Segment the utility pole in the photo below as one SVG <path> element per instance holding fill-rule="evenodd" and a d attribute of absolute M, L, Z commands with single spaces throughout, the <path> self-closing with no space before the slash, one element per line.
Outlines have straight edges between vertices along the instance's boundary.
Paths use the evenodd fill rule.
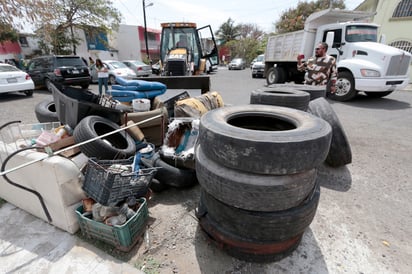
<path fill-rule="evenodd" d="M 147 32 L 146 17 L 146 13 L 145 8 L 153 5 L 153 3 L 150 3 L 146 6 L 145 1 L 146 0 L 142 0 L 143 6 L 144 24 L 144 34 L 145 38 L 146 56 L 147 60 L 151 63 L 149 64 L 152 65 L 152 60 L 150 58 L 148 46 L 148 37 Z"/>

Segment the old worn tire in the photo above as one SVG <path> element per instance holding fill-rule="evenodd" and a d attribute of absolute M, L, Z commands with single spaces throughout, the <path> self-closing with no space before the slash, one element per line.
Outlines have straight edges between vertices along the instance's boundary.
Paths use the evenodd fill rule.
<path fill-rule="evenodd" d="M 330 148 L 327 156 L 324 162 L 333 167 L 343 166 L 352 162 L 352 157 L 351 148 L 349 142 L 342 126 L 335 112 L 332 108 L 328 101 L 323 98 L 319 98 L 309 103 L 309 112 L 316 116 L 320 117 L 329 123 L 332 128 L 332 136 Z"/>
<path fill-rule="evenodd" d="M 224 251 L 233 257 L 245 261 L 260 263 L 267 263 L 280 260 L 291 254 L 300 244 L 303 234 L 298 235 L 284 241 L 270 242 L 259 242 L 240 237 L 236 235 L 223 230 L 219 225 L 208 218 L 208 214 L 199 219 L 199 224 L 211 242 Z"/>
<path fill-rule="evenodd" d="M 311 114 L 291 108 L 263 105 L 240 105 L 221 108 L 210 111 L 201 117 L 200 123 L 198 143 L 205 148 L 204 153 L 218 163 L 233 169 L 254 173 L 279 175 L 297 173 L 315 168 L 324 161 L 329 150 L 331 135 L 331 128 L 327 122 Z"/>
<path fill-rule="evenodd" d="M 55 122 L 59 121 L 58 115 L 57 114 L 55 105 L 53 97 L 52 98 L 51 96 L 46 98 L 35 106 L 35 114 L 37 119 L 40 123 Z"/>
<path fill-rule="evenodd" d="M 193 186 L 198 183 L 195 170 L 189 169 L 178 168 L 168 164 L 161 159 L 158 151 L 151 159 L 151 165 L 158 168 L 157 173 L 156 171 L 155 178 L 161 183 L 171 187 L 180 188 L 184 188 Z"/>
<path fill-rule="evenodd" d="M 199 183 L 210 195 L 224 203 L 235 207 L 247 210 L 267 212 L 283 210 L 298 206 L 309 194 L 312 191 L 316 181 L 316 169 L 311 170 L 289 175 L 266 175 L 249 173 L 231 169 L 218 164 L 204 154 L 200 144 L 195 150 L 196 162 L 196 172 Z"/>
<path fill-rule="evenodd" d="M 250 99 L 250 104 L 259 104 L 268 105 L 281 106 L 288 107 L 301 110 L 306 111 L 310 100 L 310 95 L 306 92 L 290 88 L 281 87 L 283 88 L 264 88 L 255 90 L 251 92 Z"/>
<path fill-rule="evenodd" d="M 324 86 L 317 86 L 298 84 L 288 83 L 286 84 L 274 84 L 267 86 L 270 88 L 278 89 L 285 88 L 289 88 L 306 92 L 310 95 L 310 100 L 313 100 L 322 97 L 326 97 L 326 87 Z"/>
<path fill-rule="evenodd" d="M 126 131 L 122 131 L 109 135 L 102 139 L 98 139 L 92 142 L 80 146 L 80 150 L 88 157 L 95 157 L 99 159 L 106 159 L 110 160 L 115 159 L 128 158 L 135 155 L 136 151 L 135 143 L 131 136 Z M 103 117 L 91 115 L 92 116 L 87 116 L 81 120 L 75 128 L 73 135 L 76 143 L 80 143 L 116 130 L 120 128 L 117 124 Z"/>
<path fill-rule="evenodd" d="M 203 217 L 206 216 L 214 222 L 218 224 L 223 230 L 238 236 L 244 238 L 259 242 L 265 242 L 282 241 L 303 233 L 311 223 L 316 213 L 320 195 L 320 187 L 317 183 L 310 194 L 301 204 L 296 207 L 285 210 L 268 212 L 251 211 L 237 208 L 223 203 L 215 198 L 202 188 L 201 190 L 200 203 L 204 207 L 203 212 Z"/>

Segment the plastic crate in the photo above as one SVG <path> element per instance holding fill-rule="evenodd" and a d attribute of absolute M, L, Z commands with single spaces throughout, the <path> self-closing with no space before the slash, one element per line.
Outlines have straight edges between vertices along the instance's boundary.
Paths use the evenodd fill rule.
<path fill-rule="evenodd" d="M 130 172 L 118 169 L 109 168 L 115 165 L 129 165 L 133 163 L 133 158 L 122 160 L 97 160 L 91 157 L 88 161 L 85 172 L 85 179 L 82 187 L 89 197 L 93 198 L 94 200 L 103 205 L 115 204 L 131 196 L 137 197 L 138 198 L 146 195 L 149 188 L 150 183 L 156 172 L 155 168 L 140 169 L 139 172 Z"/>
<path fill-rule="evenodd" d="M 141 204 L 135 214 L 124 224 L 120 226 L 110 226 L 100 222 L 95 221 L 83 215 L 83 206 L 81 206 L 76 209 L 76 213 L 81 231 L 87 237 L 99 240 L 109 244 L 124 252 L 128 252 L 136 244 L 143 233 L 144 233 L 148 218 L 148 212 L 147 203 L 145 198 L 141 198 L 137 201 Z"/>

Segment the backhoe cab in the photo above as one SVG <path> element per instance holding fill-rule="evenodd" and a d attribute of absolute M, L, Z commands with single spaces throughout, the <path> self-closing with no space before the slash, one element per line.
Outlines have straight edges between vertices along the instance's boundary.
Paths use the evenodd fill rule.
<path fill-rule="evenodd" d="M 216 43 L 210 25 L 197 29 L 196 24 L 194 23 L 182 23 L 162 23 L 162 32 L 160 48 L 160 65 L 161 75 L 166 76 L 180 76 L 199 75 L 206 72 L 206 61 L 208 58 L 211 65 L 218 65 L 218 55 Z"/>

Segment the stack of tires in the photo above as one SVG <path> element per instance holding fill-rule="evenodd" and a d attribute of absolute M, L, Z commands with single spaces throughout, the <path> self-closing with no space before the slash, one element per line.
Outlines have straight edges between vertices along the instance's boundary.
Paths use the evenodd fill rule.
<path fill-rule="evenodd" d="M 241 105 L 222 108 L 210 111 L 200 119 L 199 137 L 195 152 L 196 160 L 196 174 L 201 187 L 201 196 L 196 214 L 200 225 L 212 241 L 231 255 L 242 260 L 257 262 L 269 262 L 279 260 L 291 253 L 299 244 L 305 230 L 311 223 L 315 215 L 320 195 L 320 189 L 316 181 L 317 167 L 326 159 L 331 139 L 331 128 L 327 122 L 306 112 L 290 108 L 265 105 Z"/>

